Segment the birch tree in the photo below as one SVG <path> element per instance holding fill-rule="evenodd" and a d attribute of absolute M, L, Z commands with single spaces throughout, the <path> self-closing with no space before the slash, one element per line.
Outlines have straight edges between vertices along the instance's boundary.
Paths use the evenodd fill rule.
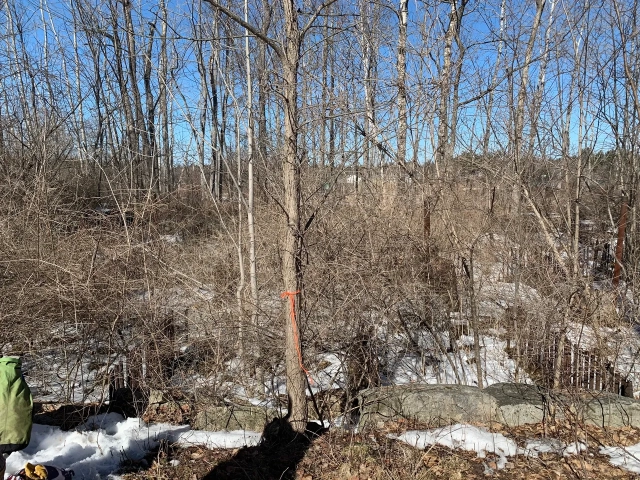
<path fill-rule="evenodd" d="M 407 36 L 408 14 L 408 0 L 400 0 L 398 16 L 398 23 L 399 27 L 397 53 L 397 90 L 398 116 L 397 139 L 397 163 L 400 165 L 405 165 L 406 161 L 407 121 L 407 88 L 406 84 L 407 64 L 406 53 L 407 55 Z"/>
<path fill-rule="evenodd" d="M 435 156 L 436 167 L 439 172 L 442 167 L 446 169 L 450 153 L 450 140 L 455 134 L 453 121 L 457 104 L 450 108 L 451 89 L 453 85 L 459 85 L 459 76 L 455 81 L 452 79 L 453 61 L 453 47 L 454 41 L 459 37 L 461 25 L 467 3 L 467 0 L 455 0 L 450 3 L 450 11 L 448 15 L 449 19 L 445 33 L 442 66 L 440 73 L 440 97 L 438 109 L 438 121 L 437 148 Z"/>

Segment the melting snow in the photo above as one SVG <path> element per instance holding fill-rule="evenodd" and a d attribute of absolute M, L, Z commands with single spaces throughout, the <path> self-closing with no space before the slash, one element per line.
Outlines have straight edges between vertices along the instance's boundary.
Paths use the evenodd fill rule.
<path fill-rule="evenodd" d="M 498 455 L 497 467 L 501 469 L 505 467 L 507 461 L 506 457 L 516 455 L 519 451 L 517 445 L 513 440 L 509 439 L 498 433 L 493 433 L 474 426 L 462 424 L 454 425 L 426 431 L 409 431 L 395 438 L 423 450 L 427 445 L 437 444 L 453 448 L 458 448 L 477 452 L 479 457 L 484 458 L 488 452 Z"/>
<path fill-rule="evenodd" d="M 74 431 L 63 431 L 56 427 L 34 424 L 31 441 L 25 450 L 11 454 L 7 460 L 7 476 L 22 469 L 27 462 L 52 465 L 67 469 L 74 469 L 76 479 L 118 479 L 116 473 L 122 460 L 142 460 L 147 452 L 158 446 L 161 439 L 185 446 L 200 445 L 210 448 L 237 448 L 247 445 L 256 445 L 260 438 L 261 433 L 244 431 L 218 432 L 196 431 L 187 426 L 177 426 L 166 424 L 147 424 L 136 418 L 123 419 L 120 415 L 113 413 L 92 417 L 82 426 Z"/>

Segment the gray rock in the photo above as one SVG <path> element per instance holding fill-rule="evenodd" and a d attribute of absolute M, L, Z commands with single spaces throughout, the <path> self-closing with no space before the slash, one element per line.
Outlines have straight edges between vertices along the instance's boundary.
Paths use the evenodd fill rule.
<path fill-rule="evenodd" d="M 461 422 L 482 422 L 497 421 L 512 427 L 543 422 L 550 416 L 557 418 L 568 417 L 580 423 L 592 424 L 602 427 L 619 427 L 628 426 L 640 428 L 640 401 L 608 393 L 594 393 L 590 395 L 580 395 L 553 392 L 538 386 L 525 384 L 502 383 L 492 385 L 482 390 L 475 387 L 456 385 L 406 385 L 372 388 L 359 394 L 360 415 L 358 426 L 377 426 L 385 421 L 402 419 L 434 425 L 443 425 Z"/>
<path fill-rule="evenodd" d="M 525 424 L 535 424 L 543 421 L 548 413 L 549 398 L 545 391 L 541 388 L 535 385 L 514 383 L 498 383 L 485 388 L 483 392 L 490 395 L 496 399 L 498 416 L 497 420 L 509 426 L 519 426 Z"/>
<path fill-rule="evenodd" d="M 487 422 L 497 419 L 497 403 L 496 399 L 475 387 L 459 385 L 398 385 L 400 386 L 381 387 L 369 389 L 360 393 L 359 398 L 360 411 L 359 426 L 373 426 L 385 421 L 399 418 L 436 425 L 443 425 L 460 422 Z"/>
<path fill-rule="evenodd" d="M 577 409 L 578 418 L 580 418 L 586 423 L 590 423 L 597 426 L 604 427 L 621 427 L 628 426 L 637 428 L 640 427 L 640 401 L 608 393 L 600 393 L 591 397 L 583 397 Z"/>
<path fill-rule="evenodd" d="M 211 431 L 224 430 L 230 431 L 235 430 L 247 430 L 261 432 L 267 422 L 278 415 L 275 410 L 252 406 L 210 406 L 200 411 L 196 414 L 192 425 L 194 429 Z"/>
<path fill-rule="evenodd" d="M 151 405 L 158 405 L 166 402 L 166 399 L 162 390 L 151 389 L 149 392 L 148 404 Z"/>

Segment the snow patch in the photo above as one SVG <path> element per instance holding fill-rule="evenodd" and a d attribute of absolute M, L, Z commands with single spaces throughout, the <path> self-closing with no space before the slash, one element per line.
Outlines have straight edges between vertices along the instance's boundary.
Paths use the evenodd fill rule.
<path fill-rule="evenodd" d="M 242 431 L 220 432 L 194 431 L 187 426 L 178 426 L 166 424 L 147 424 L 136 418 L 123 419 L 120 415 L 112 413 L 90 417 L 85 424 L 72 431 L 63 431 L 56 427 L 34 424 L 30 444 L 25 450 L 11 454 L 7 460 L 7 476 L 24 468 L 26 462 L 53 465 L 62 468 L 74 470 L 77 479 L 118 479 L 117 472 L 122 461 L 126 460 L 141 461 L 148 452 L 156 448 L 162 439 L 183 446 L 201 445 L 207 448 L 237 448 L 256 445 L 259 441 L 261 434 L 257 432 Z"/>
<path fill-rule="evenodd" d="M 599 452 L 610 457 L 610 462 L 612 465 L 620 467 L 634 473 L 640 473 L 640 443 L 635 445 L 627 447 L 602 447 Z"/>
<path fill-rule="evenodd" d="M 495 453 L 499 458 L 496 463 L 498 469 L 503 469 L 506 465 L 508 456 L 513 456 L 520 452 L 515 441 L 509 439 L 498 433 L 493 433 L 474 426 L 462 424 L 454 425 L 426 431 L 408 431 L 401 435 L 392 437 L 423 450 L 428 445 L 442 445 L 453 449 L 457 448 L 477 452 L 479 458 L 485 458 L 488 453 Z"/>

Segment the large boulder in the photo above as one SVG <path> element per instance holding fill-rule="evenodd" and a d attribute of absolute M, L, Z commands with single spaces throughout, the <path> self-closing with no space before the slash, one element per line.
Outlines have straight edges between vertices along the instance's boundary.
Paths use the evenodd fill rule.
<path fill-rule="evenodd" d="M 409 384 L 404 385 L 372 388 L 362 391 L 358 398 L 360 409 L 359 427 L 374 426 L 385 421 L 401 418 L 406 420 L 430 424 L 436 426 L 454 423 L 477 422 L 487 422 L 497 420 L 497 403 L 496 399 L 475 387 L 460 385 L 417 385 Z"/>
<path fill-rule="evenodd" d="M 576 408 L 579 419 L 587 423 L 602 427 L 611 427 L 615 428 L 628 426 L 636 428 L 640 427 L 640 401 L 636 400 L 630 398 L 608 393 L 599 393 L 592 396 L 583 396 L 580 403 Z"/>
<path fill-rule="evenodd" d="M 535 385 L 516 383 L 497 383 L 485 388 L 483 392 L 490 395 L 496 399 L 497 405 L 497 420 L 509 426 L 519 426 L 525 424 L 534 424 L 544 421 L 549 412 L 549 396 L 545 390 Z"/>
<path fill-rule="evenodd" d="M 511 383 L 498 383 L 481 390 L 475 387 L 459 385 L 406 385 L 379 387 L 362 391 L 358 398 L 360 408 L 358 426 L 377 426 L 385 421 L 402 419 L 437 426 L 455 423 L 496 421 L 512 427 L 543 422 L 551 415 L 557 418 L 567 417 L 581 423 L 613 428 L 627 426 L 640 428 L 640 401 L 604 392 L 577 395 L 566 393 L 556 393 L 535 385 Z"/>
<path fill-rule="evenodd" d="M 215 431 L 224 430 L 228 431 L 239 430 L 247 430 L 261 432 L 268 421 L 280 415 L 276 410 L 256 406 L 231 405 L 227 406 L 209 406 L 197 412 L 193 420 L 193 428 L 199 430 Z"/>
<path fill-rule="evenodd" d="M 484 392 L 494 396 L 498 403 L 498 413 L 499 421 L 510 426 L 542 422 L 552 413 L 558 418 L 567 417 L 572 418 L 581 423 L 591 424 L 602 427 L 621 427 L 625 426 L 640 427 L 640 401 L 605 392 L 593 392 L 588 394 L 574 395 L 567 393 L 558 393 L 533 385 L 506 383 L 500 383 L 485 388 Z"/>

